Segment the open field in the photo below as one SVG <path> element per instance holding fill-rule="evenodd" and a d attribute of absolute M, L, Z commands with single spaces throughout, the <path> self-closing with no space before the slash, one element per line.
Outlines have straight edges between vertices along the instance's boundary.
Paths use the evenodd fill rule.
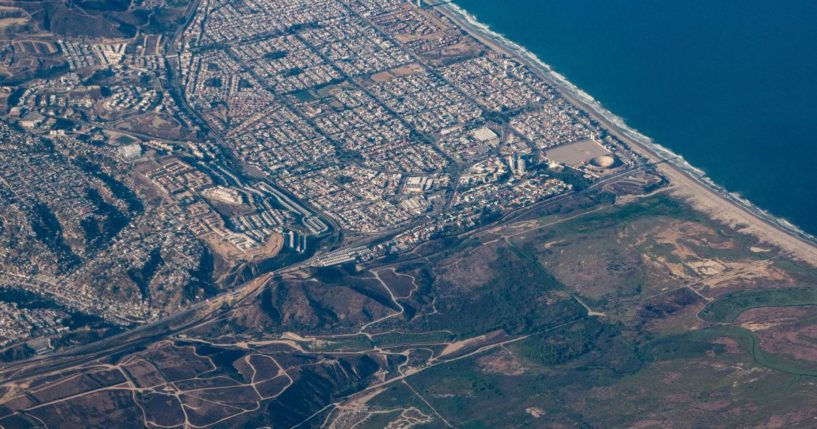
<path fill-rule="evenodd" d="M 581 165 L 597 157 L 610 154 L 610 152 L 598 143 L 594 141 L 581 141 L 560 146 L 545 153 L 548 158 L 560 163 L 576 167 Z"/>
<path fill-rule="evenodd" d="M 780 289 L 748 290 L 727 295 L 710 304 L 701 311 L 700 316 L 707 320 L 717 322 L 733 322 L 744 312 L 753 308 L 804 306 L 817 305 L 817 288 L 787 288 Z"/>
<path fill-rule="evenodd" d="M 806 404 L 817 391 L 817 349 L 814 344 L 816 322 L 805 316 L 814 300 L 813 270 L 781 256 L 768 266 L 769 252 L 757 252 L 757 239 L 714 222 L 679 201 L 660 195 L 624 205 L 603 206 L 503 224 L 453 239 L 437 250 L 360 270 L 347 266 L 292 272 L 275 278 L 242 298 L 211 304 L 211 315 L 176 324 L 171 336 L 146 337 L 136 347 L 71 365 L 69 359 L 49 373 L 47 362 L 39 362 L 37 374 L 2 384 L 0 424 L 15 427 L 63 413 L 74 419 L 76 409 L 94 413 L 117 406 L 115 416 L 152 427 L 189 424 L 205 427 L 244 424 L 316 427 L 329 420 L 339 427 L 382 427 L 390 423 L 434 427 L 469 427 L 583 425 L 697 427 L 701 425 L 806 426 L 815 417 Z"/>
<path fill-rule="evenodd" d="M 474 24 L 460 8 L 442 3 L 438 9 L 479 41 L 494 50 L 523 60 L 543 79 L 558 88 L 561 94 L 587 111 L 592 117 L 640 154 L 656 164 L 659 172 L 669 180 L 674 196 L 693 206 L 699 211 L 732 227 L 756 236 L 764 242 L 780 248 L 812 266 L 817 268 L 817 245 L 812 237 L 807 237 L 801 232 L 762 211 L 718 187 L 675 155 L 657 146 L 647 138 L 623 124 L 618 118 L 611 120 L 612 114 L 594 100 L 587 102 L 588 97 L 572 84 L 539 61 L 531 58 L 529 52 L 487 29 Z"/>
<path fill-rule="evenodd" d="M 641 139 L 533 59 L 457 14 L 454 6 L 391 0 L 317 0 L 212 2 L 179 0 L 36 0 L 0 6 L 0 26 L 19 33 L 13 41 L 0 40 L 0 100 L 6 107 L 0 126 L 0 408 L 0 427 L 296 428 L 697 427 L 812 427 L 817 419 L 817 315 L 817 251 L 809 239 L 717 188 L 680 160 Z"/>

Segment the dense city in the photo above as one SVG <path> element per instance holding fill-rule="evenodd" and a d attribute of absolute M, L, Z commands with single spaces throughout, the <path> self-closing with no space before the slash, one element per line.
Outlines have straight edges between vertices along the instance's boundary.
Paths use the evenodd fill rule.
<path fill-rule="evenodd" d="M 813 427 L 817 369 L 817 249 L 814 238 L 722 187 L 679 155 L 638 132 L 559 72 L 539 59 L 532 44 L 518 45 L 464 0 L 6 0 L 0 7 L 0 428 L 309 428 L 606 427 L 673 428 L 722 427 Z M 568 10 L 567 3 L 509 2 L 526 14 L 534 5 L 554 14 Z M 618 27 L 620 17 L 604 20 L 604 30 L 636 31 Z M 605 73 L 616 68 L 610 64 L 588 72 Z"/>
<path fill-rule="evenodd" d="M 489 48 L 433 8 L 402 0 L 206 1 L 188 7 L 190 23 L 179 33 L 136 32 L 132 37 L 63 36 L 53 41 L 34 35 L 18 49 L 62 64 L 51 77 L 48 72 L 0 89 L 0 100 L 6 119 L 0 126 L 0 196 L 3 208 L 0 230 L 0 291 L 22 291 L 52 303 L 44 306 L 2 302 L 0 344 L 12 346 L 27 338 L 47 338 L 38 343 L 37 353 L 50 350 L 48 338 L 61 345 L 84 339 L 57 340 L 77 314 L 93 318 L 91 337 L 155 320 L 220 293 L 258 269 L 295 263 L 318 266 L 367 261 L 405 252 L 430 239 L 467 231 L 544 201 L 595 186 L 636 168 L 642 160 L 518 59 Z M 638 192 L 658 184 L 658 176 L 647 176 L 633 185 Z"/>

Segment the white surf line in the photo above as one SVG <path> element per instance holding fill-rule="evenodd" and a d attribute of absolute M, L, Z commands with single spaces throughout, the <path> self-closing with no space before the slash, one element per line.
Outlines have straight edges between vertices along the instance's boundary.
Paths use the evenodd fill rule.
<path fill-rule="evenodd" d="M 615 127 L 617 131 L 637 143 L 646 150 L 670 164 L 700 184 L 730 202 L 747 211 L 761 220 L 774 225 L 784 231 L 812 244 L 817 244 L 817 237 L 806 232 L 782 217 L 776 216 L 766 210 L 755 205 L 749 200 L 734 192 L 730 192 L 707 176 L 706 172 L 693 166 L 680 155 L 657 143 L 651 138 L 629 126 L 624 119 L 604 107 L 600 102 L 568 80 L 528 49 L 509 39 L 478 20 L 474 15 L 452 2 L 435 5 L 437 9 L 476 36 L 484 38 L 517 57 L 542 74 L 561 91 L 571 96 Z"/>

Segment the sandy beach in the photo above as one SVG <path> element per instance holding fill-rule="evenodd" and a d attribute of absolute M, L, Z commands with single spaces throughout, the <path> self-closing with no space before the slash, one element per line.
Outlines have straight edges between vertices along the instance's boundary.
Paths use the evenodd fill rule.
<path fill-rule="evenodd" d="M 774 217 L 749 202 L 729 193 L 707 178 L 703 172 L 693 167 L 676 154 L 656 144 L 630 127 L 574 85 L 561 76 L 523 47 L 511 42 L 477 21 L 464 10 L 450 2 L 434 7 L 440 12 L 469 34 L 490 48 L 516 58 L 528 66 L 547 82 L 557 88 L 564 97 L 584 110 L 610 132 L 626 143 L 633 150 L 654 162 L 663 161 L 656 167 L 670 182 L 670 193 L 687 202 L 697 209 L 730 226 L 757 237 L 763 242 L 777 247 L 795 259 L 817 266 L 817 239 L 782 220 Z"/>

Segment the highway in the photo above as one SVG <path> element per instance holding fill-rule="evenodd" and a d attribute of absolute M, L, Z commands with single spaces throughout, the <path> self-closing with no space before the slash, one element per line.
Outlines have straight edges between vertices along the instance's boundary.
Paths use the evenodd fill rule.
<path fill-rule="evenodd" d="M 156 342 L 213 321 L 230 314 L 221 307 L 226 303 L 231 307 L 255 298 L 262 292 L 273 276 L 295 272 L 315 265 L 326 254 L 317 254 L 301 262 L 261 276 L 210 299 L 193 305 L 179 312 L 135 329 L 86 345 L 51 354 L 11 363 L 0 369 L 0 379 L 10 382 L 59 371 L 91 362 L 110 355 Z M 536 210 L 561 203 L 568 199 L 592 192 L 606 185 L 627 177 L 635 171 L 648 167 L 650 163 L 622 171 L 600 180 L 591 186 L 583 190 L 560 195 L 510 213 L 500 220 L 467 232 L 470 235 L 512 220 Z M 361 244 L 355 242 L 354 246 L 347 245 L 332 253 L 347 251 Z"/>

